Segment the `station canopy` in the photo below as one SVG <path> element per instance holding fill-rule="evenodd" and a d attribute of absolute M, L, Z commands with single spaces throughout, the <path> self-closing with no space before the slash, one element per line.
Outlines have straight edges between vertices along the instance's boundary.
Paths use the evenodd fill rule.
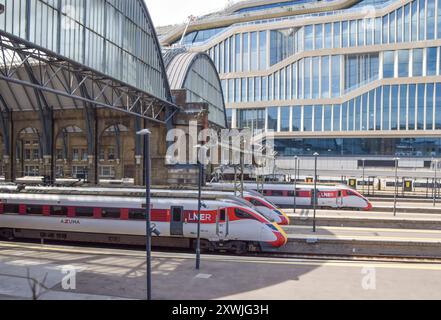
<path fill-rule="evenodd" d="M 164 52 L 164 60 L 170 84 L 171 90 L 179 90 L 183 89 L 187 90 L 187 103 L 204 103 L 208 104 L 209 113 L 208 120 L 213 123 L 222 128 L 228 128 L 226 113 L 226 109 L 221 81 L 215 66 L 210 58 L 207 54 L 199 52 L 191 52 L 179 47 L 178 49 L 169 49 Z"/>
<path fill-rule="evenodd" d="M 0 106 L 3 112 L 10 111 L 40 111 L 45 108 L 54 109 L 74 109 L 88 107 L 107 108 L 120 111 L 160 123 L 166 123 L 179 109 L 173 102 L 161 51 L 153 25 L 145 4 L 143 0 L 98 0 L 76 1 L 40 0 L 0 0 L 0 5 L 4 5 L 4 13 L 0 15 L 0 81 Z"/>

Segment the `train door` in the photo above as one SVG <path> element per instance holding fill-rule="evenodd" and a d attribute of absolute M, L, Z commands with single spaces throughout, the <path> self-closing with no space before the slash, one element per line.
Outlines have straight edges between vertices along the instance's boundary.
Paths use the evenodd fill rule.
<path fill-rule="evenodd" d="M 229 223 L 227 211 L 225 208 L 223 209 L 218 210 L 217 220 L 216 233 L 219 238 L 219 240 L 224 240 L 227 238 L 229 231 Z"/>
<path fill-rule="evenodd" d="M 171 207 L 171 212 L 170 235 L 175 236 L 183 236 L 184 234 L 183 230 L 184 226 L 184 208 L 182 207 Z"/>
<path fill-rule="evenodd" d="M 343 206 L 343 194 L 342 190 L 338 190 L 337 192 L 337 196 L 336 200 L 337 202 L 336 204 L 337 208 L 342 208 Z"/>

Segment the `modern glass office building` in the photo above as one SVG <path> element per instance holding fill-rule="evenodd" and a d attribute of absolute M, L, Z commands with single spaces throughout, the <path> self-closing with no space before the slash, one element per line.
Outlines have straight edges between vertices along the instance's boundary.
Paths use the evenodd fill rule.
<path fill-rule="evenodd" d="M 207 52 L 213 60 L 220 74 L 228 110 L 228 119 L 232 127 L 248 127 L 258 130 L 271 130 L 275 131 L 277 151 L 283 156 L 309 155 L 316 151 L 329 156 L 371 156 L 432 157 L 441 155 L 441 10 L 441 0 L 383 0 L 271 1 L 253 0 L 239 2 L 223 11 L 203 17 L 192 23 L 183 39 L 183 43 L 195 50 Z M 180 43 L 185 26 L 178 26 L 161 35 L 160 40 L 164 46 Z"/>

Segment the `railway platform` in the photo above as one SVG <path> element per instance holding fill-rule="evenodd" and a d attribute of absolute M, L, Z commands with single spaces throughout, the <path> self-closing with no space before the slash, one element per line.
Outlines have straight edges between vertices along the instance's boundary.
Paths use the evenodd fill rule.
<path fill-rule="evenodd" d="M 347 227 L 370 228 L 408 229 L 441 230 L 441 215 L 418 213 L 399 213 L 395 216 L 390 212 L 368 212 L 350 211 L 328 210 L 317 210 L 316 219 L 318 225 L 326 227 Z M 307 209 L 299 209 L 294 215 L 293 210 L 285 210 L 289 217 L 291 225 L 309 226 L 312 225 L 313 215 L 313 210 Z"/>
<path fill-rule="evenodd" d="M 409 257 L 441 259 L 441 230 L 416 230 L 402 229 L 368 228 L 330 227 L 317 226 L 315 234 L 311 226 L 289 226 L 284 228 L 287 233 L 289 239 L 287 245 L 277 251 L 282 253 L 323 255 L 360 256 L 380 257 L 384 256 L 395 257 Z"/>
<path fill-rule="evenodd" d="M 153 298 L 157 300 L 167 299 L 174 300 L 233 300 L 280 299 L 284 300 L 321 299 L 441 299 L 441 263 L 391 262 L 370 260 L 346 261 L 331 259 L 278 258 L 249 256 L 202 255 L 202 270 L 198 273 L 194 268 L 194 254 L 153 252 Z M 141 250 L 126 250 L 111 248 L 89 248 L 72 246 L 36 245 L 38 244 L 0 242 L 0 299 L 31 299 L 31 295 L 26 277 L 27 269 L 35 279 L 41 279 L 47 274 L 47 288 L 40 297 L 41 300 L 64 299 L 145 299 L 145 253 Z M 70 290 L 63 289 L 63 269 L 67 264 L 77 270 L 74 289 Z M 370 277 L 371 281 L 366 282 L 366 277 Z"/>

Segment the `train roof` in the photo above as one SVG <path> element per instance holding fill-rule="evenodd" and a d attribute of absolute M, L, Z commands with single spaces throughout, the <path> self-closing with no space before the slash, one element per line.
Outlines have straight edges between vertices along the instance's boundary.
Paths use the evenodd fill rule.
<path fill-rule="evenodd" d="M 276 190 L 291 191 L 295 188 L 293 183 L 274 183 L 272 184 L 266 183 L 263 185 L 263 189 L 268 190 Z M 317 184 L 317 188 L 321 190 L 335 190 L 348 189 L 349 187 L 345 185 L 333 185 L 321 184 Z M 314 188 L 314 184 L 297 184 L 296 187 L 298 189 L 305 189 L 309 190 Z M 255 183 L 245 183 L 244 186 L 247 189 L 257 189 L 257 184 Z M 229 185 L 231 184 L 212 184 L 212 186 L 218 186 Z"/>
<path fill-rule="evenodd" d="M 97 203 L 105 203 L 109 205 L 109 207 L 124 208 L 128 205 L 141 208 L 145 205 L 146 201 L 144 197 L 129 197 L 94 195 L 61 194 L 23 193 L 0 193 L 0 199 L 4 204 L 14 200 L 17 201 L 24 200 L 32 204 L 62 205 L 87 206 L 96 206 Z M 152 197 L 152 203 L 158 205 L 164 205 L 168 207 L 174 206 L 181 206 L 186 205 L 197 206 L 197 202 L 193 199 L 172 197 Z M 203 201 L 207 208 L 217 208 L 221 206 L 231 206 L 232 203 L 242 206 L 247 206 L 238 202 L 226 199 L 224 200 L 213 199 L 209 200 L 205 199 Z"/>

